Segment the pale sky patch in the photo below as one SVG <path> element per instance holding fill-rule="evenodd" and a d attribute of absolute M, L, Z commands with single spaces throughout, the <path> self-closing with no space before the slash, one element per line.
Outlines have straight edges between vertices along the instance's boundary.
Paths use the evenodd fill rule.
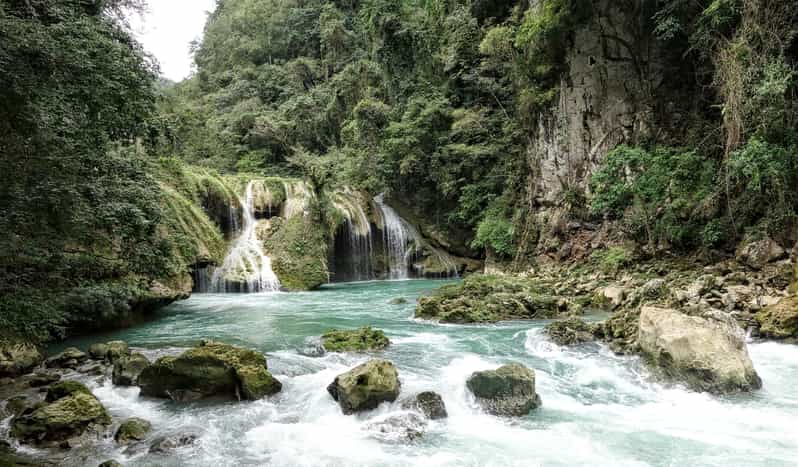
<path fill-rule="evenodd" d="M 160 65 L 162 75 L 166 78 L 177 81 L 187 78 L 192 72 L 194 68 L 193 58 L 190 53 L 190 43 L 201 38 L 208 12 L 215 8 L 216 0 L 148 0 L 148 7 L 143 16 L 136 14 L 130 16 L 129 20 L 135 34 L 146 50 L 156 57 Z"/>

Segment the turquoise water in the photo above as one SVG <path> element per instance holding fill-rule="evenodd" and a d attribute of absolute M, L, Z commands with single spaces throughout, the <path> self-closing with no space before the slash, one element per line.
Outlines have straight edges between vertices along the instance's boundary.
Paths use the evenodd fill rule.
<path fill-rule="evenodd" d="M 551 344 L 542 333 L 543 322 L 517 322 L 485 326 L 440 325 L 412 319 L 416 298 L 443 283 L 416 280 L 330 285 L 315 293 L 242 295 L 199 295 L 166 308 L 155 321 L 129 330 L 63 343 L 85 348 L 93 342 L 122 338 L 153 357 L 178 351 L 206 337 L 257 349 L 266 353 L 271 371 L 284 383 L 283 392 L 272 398 L 256 402 L 180 404 L 138 397 L 138 389 L 113 387 L 109 382 L 84 379 L 117 419 L 136 415 L 154 422 L 154 436 L 187 430 L 199 434 L 199 443 L 165 458 L 146 453 L 146 447 L 121 450 L 109 439 L 90 451 L 75 450 L 62 462 L 66 465 L 94 465 L 111 457 L 131 466 L 167 465 L 382 466 L 633 466 L 737 466 L 797 465 L 798 457 L 798 394 L 793 387 L 798 378 L 798 347 L 769 343 L 750 344 L 749 349 L 765 388 L 754 395 L 719 398 L 656 383 L 636 358 L 615 356 L 604 346 L 593 344 L 567 349 Z M 376 428 L 375 423 L 403 413 L 398 403 L 384 404 L 374 412 L 344 417 L 325 389 L 335 376 L 370 357 L 366 355 L 329 354 L 313 357 L 314 339 L 329 328 L 352 328 L 368 324 L 386 331 L 393 345 L 379 356 L 393 361 L 399 369 L 403 396 L 428 389 L 441 393 L 448 408 L 449 419 L 429 423 L 422 438 L 410 442 L 398 438 L 400 433 Z M 516 360 L 535 369 L 542 407 L 523 419 L 500 419 L 480 412 L 464 386 L 470 373 Z M 390 305 L 387 301 L 400 296 L 410 300 L 407 305 Z"/>

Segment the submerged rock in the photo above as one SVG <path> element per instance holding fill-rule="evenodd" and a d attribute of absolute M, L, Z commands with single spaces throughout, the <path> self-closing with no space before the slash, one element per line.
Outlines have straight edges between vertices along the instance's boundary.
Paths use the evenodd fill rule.
<path fill-rule="evenodd" d="M 27 343 L 22 343 L 0 342 L 0 378 L 7 377 L 15 377 L 30 372 L 44 360 L 44 354 L 37 346 Z"/>
<path fill-rule="evenodd" d="M 355 330 L 332 330 L 328 331 L 322 335 L 321 342 L 323 347 L 326 351 L 337 352 L 358 352 L 374 350 L 382 350 L 388 347 L 390 343 L 389 339 L 385 335 L 383 331 L 366 326 Z"/>
<path fill-rule="evenodd" d="M 530 279 L 504 276 L 473 275 L 468 277 L 460 284 L 444 286 L 434 291 L 432 295 L 420 299 L 414 315 L 418 318 L 437 320 L 441 322 L 462 324 L 473 323 L 490 323 L 507 320 L 555 318 L 561 310 L 557 300 Z"/>
<path fill-rule="evenodd" d="M 403 297 L 397 297 L 388 301 L 388 304 L 393 305 L 400 305 L 408 303 L 407 299 Z"/>
<path fill-rule="evenodd" d="M 192 433 L 180 433 L 161 437 L 156 439 L 150 446 L 149 452 L 152 453 L 168 454 L 176 450 L 176 449 L 192 445 L 199 439 L 199 435 Z"/>
<path fill-rule="evenodd" d="M 430 391 L 426 391 L 415 395 L 411 398 L 406 400 L 402 403 L 402 408 L 410 410 L 415 410 L 421 412 L 427 418 L 433 420 L 446 418 L 448 415 L 443 399 L 439 394 Z"/>
<path fill-rule="evenodd" d="M 687 315 L 673 309 L 646 306 L 642 308 L 640 315 L 638 342 L 642 353 L 648 362 L 662 370 L 667 377 L 683 382 L 693 389 L 718 393 L 753 390 L 761 387 L 761 381 L 748 354 L 742 329 L 731 319 L 720 319 Z"/>
<path fill-rule="evenodd" d="M 205 342 L 200 345 L 183 353 L 177 357 L 162 357 L 142 371 L 137 382 L 143 396 L 167 398 L 180 401 L 214 397 L 255 400 L 279 392 L 282 386 L 267 370 L 267 362 L 263 355 L 255 351 L 217 342 Z"/>
<path fill-rule="evenodd" d="M 151 424 L 149 421 L 139 418 L 129 418 L 123 422 L 117 430 L 114 436 L 115 441 L 120 444 L 126 444 L 135 441 L 141 441 L 145 439 L 151 428 Z"/>
<path fill-rule="evenodd" d="M 540 406 L 541 402 L 540 398 L 535 391 L 535 376 L 534 371 L 518 363 L 512 363 L 493 370 L 475 372 L 467 381 L 466 386 L 474 395 L 477 401 L 488 413 L 501 416 L 522 416 L 528 414 L 531 410 Z"/>
<path fill-rule="evenodd" d="M 139 353 L 134 353 L 129 356 L 118 358 L 114 364 L 113 368 L 112 379 L 113 384 L 121 386 L 131 386 L 136 385 L 138 378 L 142 371 L 150 365 L 149 360 L 143 355 Z"/>
<path fill-rule="evenodd" d="M 392 415 L 380 420 L 374 421 L 366 425 L 366 429 L 375 434 L 375 437 L 382 441 L 389 442 L 403 442 L 415 440 L 422 436 L 427 426 L 427 421 L 419 415 L 413 412 L 396 415 Z"/>
<path fill-rule="evenodd" d="M 597 327 L 578 318 L 568 318 L 570 319 L 556 321 L 546 326 L 545 331 L 553 342 L 559 345 L 572 345 L 589 342 L 596 340 L 595 334 Z"/>
<path fill-rule="evenodd" d="M 766 307 L 756 314 L 756 319 L 760 326 L 760 335 L 764 337 L 779 339 L 786 339 L 793 338 L 798 339 L 798 296 L 792 295 L 780 300 L 775 304 Z"/>
<path fill-rule="evenodd" d="M 89 426 L 97 425 L 104 426 L 110 424 L 111 420 L 107 412 L 101 403 L 88 389 L 76 382 L 63 382 L 56 385 L 49 391 L 47 399 L 50 403 L 42 403 L 30 408 L 12 420 L 11 429 L 11 435 L 25 442 L 61 441 L 83 434 Z"/>
<path fill-rule="evenodd" d="M 390 361 L 375 359 L 358 366 L 347 372 L 337 376 L 327 389 L 330 394 L 340 405 L 344 414 L 351 414 L 356 412 L 374 409 L 382 402 L 392 402 L 396 400 L 400 391 L 400 383 L 397 370 Z"/>

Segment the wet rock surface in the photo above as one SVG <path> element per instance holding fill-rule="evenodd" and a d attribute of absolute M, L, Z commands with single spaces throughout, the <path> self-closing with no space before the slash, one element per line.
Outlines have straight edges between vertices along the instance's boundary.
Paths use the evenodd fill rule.
<path fill-rule="evenodd" d="M 512 363 L 500 367 L 495 370 L 482 371 L 473 373 L 468 379 L 466 385 L 475 397 L 480 406 L 489 413 L 500 416 L 523 416 L 541 405 L 541 399 L 535 391 L 535 376 L 534 371 L 518 363 Z"/>
<path fill-rule="evenodd" d="M 337 376 L 327 389 L 329 393 L 339 404 L 344 414 L 351 414 L 357 412 L 375 409 L 381 402 L 392 402 L 396 400 L 400 391 L 400 384 L 397 370 L 391 362 L 375 359 L 358 366 L 347 372 Z"/>
<path fill-rule="evenodd" d="M 333 352 L 359 352 L 383 350 L 389 346 L 390 342 L 383 331 L 368 326 L 353 330 L 330 330 L 323 334 L 321 338 L 321 344 L 326 351 Z"/>

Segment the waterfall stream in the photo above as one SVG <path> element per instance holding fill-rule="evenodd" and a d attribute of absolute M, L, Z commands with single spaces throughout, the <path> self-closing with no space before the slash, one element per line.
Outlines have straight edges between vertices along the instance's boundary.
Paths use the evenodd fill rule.
<path fill-rule="evenodd" d="M 215 269 L 209 290 L 215 293 L 242 292 L 271 292 L 280 290 L 280 283 L 271 266 L 271 259 L 264 253 L 261 242 L 257 236 L 257 220 L 254 214 L 254 188 L 255 181 L 251 181 L 247 186 L 244 200 L 238 199 L 243 211 L 242 215 L 243 225 L 240 233 L 221 266 Z"/>
<path fill-rule="evenodd" d="M 381 212 L 383 220 L 383 238 L 388 269 L 388 278 L 393 279 L 407 279 L 409 274 L 411 258 L 415 253 L 420 245 L 418 232 L 397 214 L 395 210 L 384 202 L 384 198 L 381 194 L 374 199 L 375 203 Z"/>

